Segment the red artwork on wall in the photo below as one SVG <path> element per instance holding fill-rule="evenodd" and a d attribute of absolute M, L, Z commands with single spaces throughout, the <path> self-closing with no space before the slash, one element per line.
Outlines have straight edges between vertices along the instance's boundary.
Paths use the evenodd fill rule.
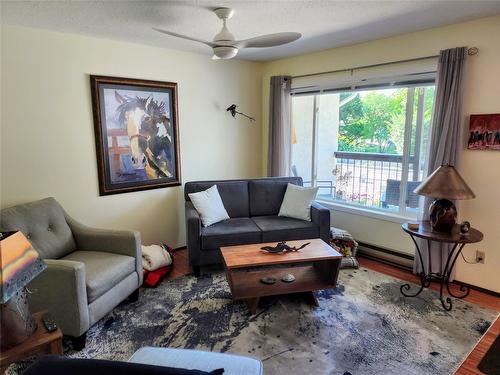
<path fill-rule="evenodd" d="M 470 115 L 470 127 L 468 143 L 468 149 L 481 149 L 479 150 L 489 149 L 500 150 L 500 114 L 487 114 L 483 115 Z"/>

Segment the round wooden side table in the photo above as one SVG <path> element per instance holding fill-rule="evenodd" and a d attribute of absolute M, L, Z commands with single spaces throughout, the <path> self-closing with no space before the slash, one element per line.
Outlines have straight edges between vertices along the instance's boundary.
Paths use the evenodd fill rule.
<path fill-rule="evenodd" d="M 462 285 L 459 288 L 461 295 L 456 295 L 451 292 L 449 285 L 450 283 L 449 278 L 458 257 L 466 244 L 480 242 L 483 238 L 483 233 L 476 229 L 471 228 L 467 234 L 460 234 L 460 225 L 455 224 L 451 232 L 436 232 L 432 230 L 429 221 L 420 221 L 418 229 L 414 230 L 409 228 L 407 223 L 402 224 L 402 229 L 409 234 L 415 245 L 422 270 L 419 274 L 421 284 L 418 290 L 414 293 L 408 293 L 411 288 L 410 284 L 405 284 L 400 287 L 401 293 L 407 297 L 415 297 L 419 295 L 424 288 L 428 288 L 433 280 L 440 282 L 440 300 L 444 309 L 449 312 L 452 308 L 452 302 L 449 296 L 443 297 L 444 286 L 450 296 L 461 299 L 466 297 L 470 292 L 469 288 Z M 453 244 L 452 250 L 450 251 L 442 274 L 438 273 L 432 272 L 431 249 L 431 242 L 436 242 Z M 421 250 L 416 238 L 420 238 L 426 240 L 427 244 L 428 260 L 428 272 L 426 273 Z"/>

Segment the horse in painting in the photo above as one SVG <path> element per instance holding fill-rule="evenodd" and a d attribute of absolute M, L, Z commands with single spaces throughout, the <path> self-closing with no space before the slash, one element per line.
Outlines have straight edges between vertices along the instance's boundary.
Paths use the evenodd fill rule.
<path fill-rule="evenodd" d="M 148 148 L 147 150 L 148 162 L 155 164 L 162 172 L 171 173 L 167 171 L 172 171 L 173 165 L 173 143 L 172 136 L 173 130 L 170 120 L 166 115 L 166 103 L 149 100 L 146 105 L 145 114 L 142 119 L 141 125 L 141 129 L 148 138 Z"/>
<path fill-rule="evenodd" d="M 115 90 L 115 97 L 119 104 L 117 111 L 119 123 L 127 129 L 127 134 L 130 140 L 131 156 L 131 162 L 134 169 L 144 169 L 148 178 L 153 179 L 171 177 L 173 164 L 172 158 L 173 154 L 172 149 L 172 129 L 169 118 L 166 115 L 166 103 L 154 101 L 151 96 L 146 98 L 122 96 Z"/>

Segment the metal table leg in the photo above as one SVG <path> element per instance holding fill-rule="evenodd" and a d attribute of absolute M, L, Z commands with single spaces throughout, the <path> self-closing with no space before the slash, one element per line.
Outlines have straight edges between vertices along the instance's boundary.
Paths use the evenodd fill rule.
<path fill-rule="evenodd" d="M 452 308 L 451 298 L 447 297 L 444 300 L 443 294 L 443 290 L 444 286 L 449 278 L 449 273 L 450 275 L 451 270 L 448 269 L 450 262 L 456 249 L 458 245 L 459 244 L 455 244 L 452 249 L 448 255 L 447 259 L 441 280 L 440 281 L 440 300 L 445 310 L 450 311 Z"/>
<path fill-rule="evenodd" d="M 425 288 L 427 288 L 431 285 L 433 272 L 432 270 L 432 266 L 431 247 L 431 241 L 429 240 L 427 240 L 427 245 L 428 265 L 428 269 L 426 279 Z"/>
<path fill-rule="evenodd" d="M 464 294 L 460 295 L 456 295 L 451 292 L 449 284 L 450 275 L 453 269 L 457 259 L 461 252 L 465 244 L 461 244 L 457 251 L 458 243 L 455 244 L 449 254 L 442 274 L 432 272 L 431 249 L 431 241 L 427 241 L 428 253 L 428 271 L 426 272 L 420 248 L 414 237 L 410 235 L 415 245 L 422 270 L 418 275 L 420 278 L 420 285 L 418 290 L 413 293 L 406 293 L 411 289 L 411 285 L 409 283 L 403 284 L 400 288 L 401 293 L 406 297 L 416 297 L 421 293 L 423 289 L 429 287 L 434 276 L 435 280 L 440 282 L 440 293 L 439 297 L 442 305 L 446 311 L 450 311 L 452 308 L 452 302 L 449 296 L 444 297 L 443 293 L 445 285 L 449 295 L 455 298 L 464 298 L 469 294 L 470 290 L 468 287 L 460 286 L 460 291 Z"/>
<path fill-rule="evenodd" d="M 416 247 L 420 262 L 420 263 L 422 270 L 419 274 L 421 284 L 419 289 L 415 293 L 411 294 L 405 293 L 411 289 L 411 285 L 408 283 L 404 284 L 400 287 L 400 291 L 404 296 L 409 297 L 414 297 L 419 295 L 422 291 L 422 290 L 430 285 L 430 280 L 426 274 L 424 265 L 423 260 L 420 249 L 417 242 L 414 237 L 411 234 L 410 236 L 414 243 Z"/>
<path fill-rule="evenodd" d="M 448 292 L 452 297 L 462 299 L 469 295 L 470 289 L 464 286 L 460 286 L 460 291 L 464 293 L 461 295 L 455 295 L 450 291 L 449 283 L 450 275 L 453 269 L 457 259 L 462 250 L 466 243 L 462 243 L 458 249 L 454 255 L 454 253 L 458 245 L 459 244 L 455 244 L 453 248 L 448 257 L 445 268 L 443 278 L 441 281 L 440 292 L 440 299 L 444 309 L 449 312 L 452 308 L 452 303 L 450 297 L 443 298 L 443 289 L 445 284 Z M 450 265 L 449 263 L 451 258 L 453 259 Z"/>

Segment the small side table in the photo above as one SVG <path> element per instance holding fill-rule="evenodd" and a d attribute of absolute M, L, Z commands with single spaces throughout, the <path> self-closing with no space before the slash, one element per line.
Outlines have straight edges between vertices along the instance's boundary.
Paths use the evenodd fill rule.
<path fill-rule="evenodd" d="M 56 331 L 50 332 L 47 331 L 42 320 L 42 317 L 45 312 L 38 312 L 33 315 L 37 325 L 37 329 L 27 340 L 20 344 L 1 353 L 0 360 L 0 370 L 2 375 L 9 365 L 26 357 L 29 355 L 44 354 L 63 355 L 62 337 L 62 333 L 59 327 Z"/>
<path fill-rule="evenodd" d="M 432 230 L 429 221 L 419 221 L 419 230 L 414 230 L 409 228 L 407 223 L 402 224 L 402 229 L 409 234 L 416 247 L 422 271 L 419 275 L 421 283 L 420 288 L 413 294 L 407 293 L 411 288 L 410 284 L 405 284 L 401 286 L 400 290 L 403 295 L 407 297 L 414 297 L 419 295 L 424 288 L 428 288 L 433 280 L 440 281 L 440 300 L 444 309 L 449 312 L 452 308 L 452 302 L 450 297 L 444 297 L 443 292 L 445 285 L 449 294 L 453 297 L 461 299 L 466 297 L 470 291 L 468 287 L 462 286 L 459 288 L 463 295 L 454 295 L 449 288 L 449 278 L 457 259 L 463 248 L 466 244 L 480 242 L 483 238 L 483 234 L 478 230 L 471 228 L 467 234 L 460 234 L 460 225 L 455 224 L 451 232 L 436 232 Z M 431 241 L 436 242 L 454 244 L 454 245 L 447 258 L 446 264 L 442 274 L 432 272 L 431 251 Z M 421 251 L 415 237 L 421 238 L 427 241 L 428 261 L 428 272 L 426 274 Z"/>

